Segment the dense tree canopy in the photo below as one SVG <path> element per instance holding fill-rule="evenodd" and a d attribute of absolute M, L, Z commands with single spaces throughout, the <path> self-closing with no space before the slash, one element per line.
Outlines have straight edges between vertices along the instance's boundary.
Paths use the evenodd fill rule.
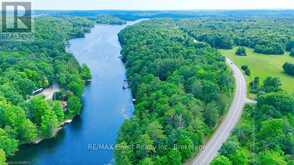
<path fill-rule="evenodd" d="M 294 140 L 293 135 L 294 121 L 293 123 L 294 107 L 294 97 L 281 90 L 282 85 L 279 77 L 267 77 L 262 83 L 259 77 L 255 77 L 253 81 L 249 83 L 250 92 L 257 94 L 257 105 L 253 105 L 247 106 L 240 122 L 230 138 L 222 147 L 220 151 L 220 155 L 213 160 L 211 164 L 246 165 L 252 164 L 263 165 L 261 164 L 284 165 L 294 163 L 293 156 Z M 239 46 L 235 54 L 241 56 L 246 55 L 246 51 L 245 47 L 253 48 L 255 52 L 265 54 L 283 54 L 288 50 L 293 57 L 294 51 L 294 41 L 292 37 L 294 34 L 294 30 L 293 18 L 283 17 L 269 17 L 265 18 L 261 17 L 256 17 L 236 18 L 238 17 L 214 18 L 203 18 L 180 20 L 177 21 L 178 26 L 185 32 L 193 37 L 198 41 L 206 42 L 213 47 L 220 49 L 229 49 L 234 46 Z M 285 73 L 292 75 L 292 64 L 286 62 L 283 67 Z M 250 76 L 250 70 L 247 65 L 242 65 L 242 69 L 246 75 Z M 209 118 L 217 118 L 217 117 L 213 111 Z M 209 115 L 209 113 L 202 115 L 205 116 Z M 194 89 L 195 93 L 199 91 Z"/>
<path fill-rule="evenodd" d="M 262 90 L 265 92 L 269 93 L 270 92 L 277 92 L 281 90 L 282 83 L 281 82 L 279 78 L 277 77 L 268 77 L 264 80 Z"/>
<path fill-rule="evenodd" d="M 83 79 L 83 80 L 88 81 L 92 79 L 91 71 L 90 70 L 88 66 L 84 64 L 83 63 L 81 70 L 81 75 Z"/>
<path fill-rule="evenodd" d="M 214 49 L 204 43 L 195 43 L 193 39 L 184 32 L 179 29 L 174 21 L 166 19 L 145 21 L 126 28 L 118 35 L 123 48 L 122 50 L 123 60 L 126 64 L 129 83 L 136 101 L 134 116 L 129 120 L 125 121 L 119 133 L 117 144 L 125 147 L 119 147 L 116 151 L 116 163 L 120 165 L 129 164 L 180 164 L 197 152 L 200 145 L 203 144 L 205 136 L 212 132 L 227 107 L 227 101 L 233 89 L 233 82 L 231 74 L 225 63 L 224 58 Z"/>
<path fill-rule="evenodd" d="M 211 165 L 232 165 L 232 163 L 227 157 L 220 155 L 222 156 L 219 156 L 211 162 Z"/>
<path fill-rule="evenodd" d="M 122 46 L 122 59 L 126 65 L 129 83 L 136 101 L 134 116 L 130 119 L 125 121 L 119 133 L 115 157 L 117 165 L 127 165 L 136 164 L 143 165 L 160 164 L 164 165 L 168 164 L 179 165 L 193 155 L 205 141 L 206 136 L 212 133 L 228 105 L 233 89 L 233 81 L 230 71 L 225 64 L 224 58 L 212 47 L 220 49 L 230 49 L 235 46 L 241 47 L 237 50 L 236 55 L 246 55 L 245 47 L 253 48 L 257 53 L 272 54 L 283 54 L 286 50 L 294 57 L 294 31 L 293 18 L 266 17 L 216 18 L 209 17 L 183 20 L 174 20 L 162 19 L 146 21 L 126 28 L 118 35 Z M 19 145 L 33 142 L 38 139 L 51 137 L 55 132 L 57 127 L 66 119 L 79 114 L 82 106 L 80 98 L 84 88 L 85 82 L 91 79 L 90 69 L 85 65 L 79 66 L 76 60 L 65 50 L 69 39 L 84 36 L 85 32 L 89 32 L 94 22 L 108 24 L 122 24 L 127 23 L 116 17 L 105 15 L 99 15 L 96 20 L 77 17 L 38 17 L 34 19 L 36 28 L 33 34 L 34 40 L 22 43 L 0 41 L 0 165 L 5 164 L 6 156 L 12 156 L 17 150 Z M 250 90 L 258 95 L 256 106 L 247 106 L 241 121 L 231 137 L 223 146 L 218 157 L 211 163 L 215 165 L 264 164 L 280 165 L 293 164 L 294 132 L 294 97 L 281 91 L 281 83 L 279 78 L 269 77 L 262 84 L 257 76 L 250 84 Z M 42 88 L 46 88 L 57 82 L 63 90 L 55 95 L 55 101 L 51 101 L 39 96 L 32 97 L 33 91 Z M 284 64 L 285 73 L 292 74 L 292 64 Z M 243 67 L 244 72 L 250 77 L 250 68 Z M 67 101 L 67 108 L 62 107 L 60 101 Z"/>
<path fill-rule="evenodd" d="M 118 17 L 117 17 L 110 15 L 106 15 L 100 14 L 102 15 L 98 15 L 96 19 L 96 22 L 99 24 L 110 24 L 117 25 L 121 25 L 126 23 L 126 21 L 121 19 Z"/>
<path fill-rule="evenodd" d="M 70 54 L 66 52 L 66 46 L 69 39 L 76 37 L 83 37 L 85 32 L 88 32 L 95 22 L 86 18 L 72 17 L 64 17 L 60 18 L 54 17 L 36 17 L 34 20 L 35 29 L 32 35 L 33 39 L 25 42 L 19 42 L 1 41 L 0 46 L 0 112 L 0 165 L 5 160 L 5 156 L 12 156 L 17 150 L 19 145 L 27 143 L 31 143 L 39 139 L 51 137 L 66 117 L 72 117 L 79 113 L 65 112 L 61 105 L 60 100 L 52 101 L 40 96 L 33 96 L 34 91 L 38 89 L 46 88 L 55 83 L 59 84 L 63 91 L 66 91 L 66 97 L 62 100 L 67 102 L 67 97 L 76 97 L 76 102 L 80 103 L 80 99 L 84 86 L 85 80 L 92 79 L 89 70 L 86 66 L 80 67 L 74 57 Z M 74 108 L 81 108 L 81 106 L 77 106 Z"/>
<path fill-rule="evenodd" d="M 284 92 L 275 92 L 273 93 L 267 93 L 259 95 L 256 106 L 247 106 L 241 120 L 229 140 L 225 143 L 220 151 L 221 155 L 229 158 L 233 165 L 246 164 L 255 164 L 262 165 L 266 164 L 275 165 L 286 165 L 292 161 L 293 163 L 294 145 L 293 131 L 294 129 L 293 117 L 294 113 L 294 97 Z M 214 161 L 218 161 L 217 157 Z"/>
<path fill-rule="evenodd" d="M 269 54 L 284 54 L 285 51 L 291 51 L 292 48 L 294 48 L 294 40 L 290 37 L 294 35 L 294 30 L 293 17 L 261 17 L 226 17 L 222 18 L 218 17 L 208 17 L 193 19 L 179 20 L 178 24 L 181 28 L 199 41 L 203 41 L 208 43 L 215 48 L 228 49 L 232 48 L 232 46 L 244 46 L 252 48 L 258 53 Z"/>

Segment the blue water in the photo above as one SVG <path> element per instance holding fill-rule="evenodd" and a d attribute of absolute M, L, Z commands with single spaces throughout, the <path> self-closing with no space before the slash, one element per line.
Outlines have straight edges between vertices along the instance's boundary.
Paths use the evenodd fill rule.
<path fill-rule="evenodd" d="M 122 87 L 126 78 L 124 66 L 119 58 L 121 49 L 117 35 L 126 25 L 96 25 L 90 33 L 86 34 L 85 38 L 75 39 L 71 40 L 68 51 L 72 53 L 81 64 L 87 64 L 90 68 L 93 76 L 92 83 L 86 88 L 83 96 L 84 106 L 81 115 L 73 120 L 71 124 L 66 125 L 64 129 L 60 131 L 56 138 L 46 140 L 37 145 L 24 145 L 12 160 L 12 163 L 18 162 L 31 164 L 44 165 L 98 165 L 113 164 L 113 151 L 111 148 L 115 143 L 118 131 L 124 120 L 132 114 L 133 108 L 131 91 L 122 89 Z"/>

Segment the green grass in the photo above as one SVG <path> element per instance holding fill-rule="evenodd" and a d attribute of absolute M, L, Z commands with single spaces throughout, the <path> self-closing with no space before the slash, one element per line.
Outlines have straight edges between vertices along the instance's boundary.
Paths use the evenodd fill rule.
<path fill-rule="evenodd" d="M 235 49 L 227 50 L 220 50 L 221 54 L 229 58 L 235 62 L 240 68 L 242 64 L 243 65 L 248 65 L 250 70 L 251 70 L 251 76 L 246 76 L 247 85 L 251 81 L 257 76 L 261 78 L 261 82 L 262 81 L 268 76 L 279 77 L 283 85 L 282 88 L 290 93 L 294 93 L 294 77 L 290 76 L 285 73 L 284 72 L 282 67 L 285 62 L 287 62 L 294 63 L 294 58 L 290 56 L 289 55 L 288 53 L 284 55 L 267 55 L 255 53 L 252 49 L 246 48 L 247 56 L 236 56 L 235 53 L 237 48 L 233 48 Z"/>

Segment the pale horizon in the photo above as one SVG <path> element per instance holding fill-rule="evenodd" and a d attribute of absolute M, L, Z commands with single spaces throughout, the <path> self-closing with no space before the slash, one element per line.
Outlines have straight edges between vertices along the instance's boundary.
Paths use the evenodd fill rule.
<path fill-rule="evenodd" d="M 56 0 L 31 0 L 32 4 L 33 10 L 129 10 L 144 11 L 149 10 L 153 11 L 166 10 L 166 11 L 171 10 L 175 11 L 176 10 L 180 11 L 185 10 L 289 10 L 294 9 L 294 1 L 288 0 L 282 0 L 280 1 L 274 0 L 220 0 L 216 1 L 210 0 L 205 1 L 205 2 L 197 0 L 169 0 L 167 3 L 166 0 L 139 0 L 123 0 L 119 1 L 111 0 L 62 0 L 64 1 Z"/>

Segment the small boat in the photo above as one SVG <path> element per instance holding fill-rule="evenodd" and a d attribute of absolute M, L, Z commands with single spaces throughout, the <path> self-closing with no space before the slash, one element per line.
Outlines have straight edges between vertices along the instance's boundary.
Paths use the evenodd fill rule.
<path fill-rule="evenodd" d="M 44 88 L 40 88 L 38 89 L 33 91 L 32 94 L 35 95 L 39 94 L 40 93 L 44 90 Z"/>
<path fill-rule="evenodd" d="M 129 88 L 128 87 L 127 80 L 124 80 L 124 83 L 122 88 L 125 89 Z"/>

